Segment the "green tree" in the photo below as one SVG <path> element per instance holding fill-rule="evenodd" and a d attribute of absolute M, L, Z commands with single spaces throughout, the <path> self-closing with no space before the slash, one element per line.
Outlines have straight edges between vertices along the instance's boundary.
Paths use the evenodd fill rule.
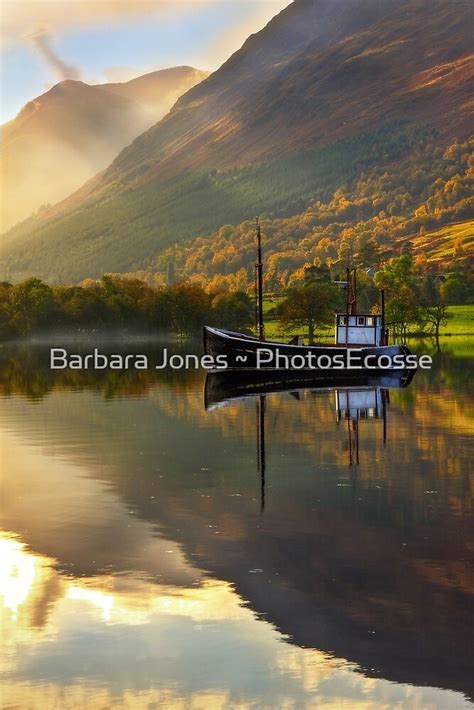
<path fill-rule="evenodd" d="M 466 279 L 460 274 L 452 274 L 441 287 L 441 294 L 446 303 L 452 305 L 461 305 L 467 302 L 469 295 L 469 286 Z"/>
<path fill-rule="evenodd" d="M 150 310 L 151 322 L 154 327 L 159 330 L 171 331 L 173 326 L 173 316 L 174 302 L 173 287 L 164 287 L 155 292 Z"/>
<path fill-rule="evenodd" d="M 355 263 L 357 267 L 363 268 L 367 269 L 371 267 L 375 267 L 379 266 L 381 258 L 380 248 L 376 240 L 368 232 L 364 232 L 357 237 L 356 244 Z"/>
<path fill-rule="evenodd" d="M 378 289 L 384 289 L 386 297 L 386 318 L 387 324 L 392 326 L 393 330 L 405 338 L 411 324 L 419 323 L 421 319 L 417 279 L 415 272 L 415 263 L 413 257 L 410 253 L 406 253 L 392 259 L 379 271 L 374 275 L 374 282 Z"/>
<path fill-rule="evenodd" d="M 54 288 L 54 298 L 60 313 L 60 321 L 65 324 L 88 325 L 97 325 L 105 320 L 105 304 L 98 289 L 91 287 L 68 287 L 60 286 Z"/>
<path fill-rule="evenodd" d="M 180 283 L 171 287 L 172 305 L 172 318 L 171 322 L 173 331 L 182 335 L 186 335 L 197 330 L 205 323 L 209 316 L 211 311 L 211 300 L 209 295 L 199 286 L 187 283 Z"/>
<path fill-rule="evenodd" d="M 304 268 L 304 275 L 303 279 L 304 285 L 309 285 L 320 282 L 324 282 L 328 283 L 331 280 L 329 267 L 325 264 L 316 265 L 314 264 Z"/>
<path fill-rule="evenodd" d="M 427 274 L 423 280 L 420 291 L 420 314 L 424 325 L 427 325 L 438 343 L 440 327 L 447 323 L 447 311 L 445 299 L 438 284 L 432 275 Z"/>
<path fill-rule="evenodd" d="M 254 323 L 255 315 L 254 304 L 247 294 L 240 292 L 235 292 L 230 294 L 226 293 L 217 294 L 212 301 L 212 322 L 219 326 L 233 330 L 244 331 L 250 329 Z"/>
<path fill-rule="evenodd" d="M 422 321 L 421 313 L 416 292 L 410 286 L 404 285 L 400 285 L 399 290 L 388 299 L 386 310 L 386 324 L 392 328 L 394 332 L 400 334 L 404 340 L 407 336 L 410 325 L 418 324 Z"/>
<path fill-rule="evenodd" d="M 379 289 L 375 286 L 373 278 L 362 269 L 357 271 L 357 298 L 358 310 L 361 312 L 371 312 L 373 307 L 380 303 L 380 294 Z"/>
<path fill-rule="evenodd" d="M 285 298 L 278 310 L 282 324 L 289 330 L 295 327 L 306 327 L 308 331 L 308 339 L 310 345 L 314 343 L 315 330 L 318 326 L 327 325 L 333 322 L 335 310 L 341 305 L 341 291 L 334 283 L 315 282 L 305 286 L 296 286 L 289 289 Z"/>
<path fill-rule="evenodd" d="M 398 289 L 401 284 L 415 289 L 417 281 L 415 271 L 415 264 L 413 256 L 409 253 L 405 253 L 400 256 L 392 258 L 382 269 L 375 274 L 374 281 L 377 287 L 384 288 L 389 296 Z"/>

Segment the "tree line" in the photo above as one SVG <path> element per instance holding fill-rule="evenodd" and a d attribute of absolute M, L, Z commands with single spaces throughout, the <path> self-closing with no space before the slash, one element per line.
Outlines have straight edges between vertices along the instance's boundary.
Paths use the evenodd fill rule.
<path fill-rule="evenodd" d="M 249 296 L 243 292 L 225 293 L 208 293 L 201 286 L 190 283 L 180 283 L 160 288 L 152 288 L 140 280 L 106 275 L 96 281 L 89 280 L 78 286 L 51 286 L 36 277 L 29 278 L 17 284 L 5 282 L 0 283 L 0 337 L 7 338 L 60 328 L 71 329 L 95 328 L 104 329 L 131 328 L 188 335 L 199 330 L 204 323 L 246 331 L 254 323 L 254 306 Z"/>
<path fill-rule="evenodd" d="M 51 286 L 34 277 L 15 284 L 0 282 L 0 337 L 7 338 L 60 328 L 135 329 L 140 331 L 167 332 L 185 336 L 195 333 L 205 324 L 247 332 L 255 325 L 255 302 L 253 296 L 253 285 L 243 284 L 241 290 L 211 290 L 189 280 L 156 288 L 139 279 L 115 275 L 105 275 L 99 280 L 88 279 L 77 286 Z M 363 268 L 358 268 L 358 303 L 360 312 L 380 313 L 379 292 L 384 288 L 386 299 L 386 320 L 393 333 L 405 338 L 409 331 L 428 333 L 437 338 L 447 319 L 447 306 L 474 300 L 474 276 L 468 260 L 461 261 L 459 267 L 447 275 L 432 273 L 408 251 L 389 260 L 372 275 Z M 334 313 L 344 311 L 344 292 L 341 286 L 345 276 L 324 264 L 308 266 L 300 270 L 298 277 L 279 295 L 276 306 L 266 314 L 279 322 L 282 330 L 294 333 L 299 327 L 306 330 L 309 342 L 313 342 L 317 331 L 333 323 Z M 357 265 L 357 258 L 353 258 L 349 265 Z"/>
<path fill-rule="evenodd" d="M 474 295 L 474 283 L 472 271 L 467 262 L 447 277 L 424 270 L 416 261 L 411 253 L 407 252 L 399 256 L 392 258 L 371 276 L 364 270 L 358 271 L 358 311 L 364 313 L 380 313 L 380 290 L 384 290 L 386 301 L 386 323 L 394 335 L 406 338 L 409 332 L 428 334 L 438 339 L 441 326 L 447 323 L 447 305 L 465 302 Z M 313 343 L 317 330 L 334 323 L 334 313 L 345 311 L 345 293 L 331 278 L 331 273 L 327 265 L 306 267 L 299 282 L 286 289 L 284 297 L 270 313 L 279 320 L 283 330 L 294 332 L 295 328 L 306 328 L 309 343 Z"/>

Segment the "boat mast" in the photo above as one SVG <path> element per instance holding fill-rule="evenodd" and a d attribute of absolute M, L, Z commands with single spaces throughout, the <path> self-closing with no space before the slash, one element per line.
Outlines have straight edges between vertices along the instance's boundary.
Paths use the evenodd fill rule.
<path fill-rule="evenodd" d="M 265 436 L 265 421 L 266 399 L 266 395 L 262 394 L 257 398 L 257 467 L 260 474 L 261 492 L 260 500 L 261 512 L 263 512 L 265 507 L 265 483 L 266 461 Z"/>
<path fill-rule="evenodd" d="M 258 314 L 257 322 L 258 336 L 261 341 L 265 340 L 264 332 L 263 309 L 263 265 L 262 258 L 261 235 L 261 229 L 258 216 L 255 220 L 256 226 L 257 250 L 257 261 L 255 266 L 257 285 L 257 316 Z"/>
<path fill-rule="evenodd" d="M 357 315 L 357 281 L 356 268 L 352 269 L 348 266 L 346 269 L 346 324 L 345 333 L 346 347 L 348 344 L 349 315 Z"/>
<path fill-rule="evenodd" d="M 348 310 L 350 315 L 357 315 L 357 280 L 356 269 L 349 269 L 348 267 L 347 272 L 348 294 L 347 302 L 348 304 Z"/>
<path fill-rule="evenodd" d="M 350 271 L 349 267 L 346 267 L 346 306 L 345 329 L 345 341 L 346 347 L 348 344 L 348 330 L 349 324 L 350 302 Z"/>
<path fill-rule="evenodd" d="M 382 335 L 380 345 L 388 345 L 388 341 L 386 328 L 385 321 L 385 292 L 382 288 L 380 292 L 381 302 L 381 327 Z"/>

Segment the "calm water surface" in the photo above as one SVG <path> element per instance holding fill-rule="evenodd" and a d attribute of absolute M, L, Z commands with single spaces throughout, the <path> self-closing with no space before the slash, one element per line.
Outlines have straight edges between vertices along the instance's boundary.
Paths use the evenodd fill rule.
<path fill-rule="evenodd" d="M 213 389 L 204 402 L 204 373 L 49 373 L 42 352 L 34 348 L 1 351 L 0 414 L 2 501 L 0 508 L 1 706 L 7 708 L 343 708 L 466 708 L 474 698 L 473 639 L 473 469 L 472 344 L 451 341 L 437 356 L 433 373 L 418 373 L 409 387 L 387 391 L 366 389 L 347 405 L 345 390 L 283 392 L 225 401 L 225 392 Z"/>

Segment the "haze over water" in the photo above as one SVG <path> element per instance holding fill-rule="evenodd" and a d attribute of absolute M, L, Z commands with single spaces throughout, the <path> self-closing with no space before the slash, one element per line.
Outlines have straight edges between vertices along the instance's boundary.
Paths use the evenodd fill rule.
<path fill-rule="evenodd" d="M 433 372 L 418 372 L 409 386 L 383 395 L 386 414 L 368 405 L 356 426 L 336 407 L 342 392 L 306 390 L 224 401 L 204 402 L 204 373 L 50 373 L 41 352 L 33 348 L 1 351 L 0 414 L 2 497 L 0 524 L 1 707 L 70 708 L 466 708 L 474 696 L 472 659 L 473 563 L 474 535 L 472 460 L 473 409 L 472 404 L 472 343 L 452 340 L 436 356 Z"/>

